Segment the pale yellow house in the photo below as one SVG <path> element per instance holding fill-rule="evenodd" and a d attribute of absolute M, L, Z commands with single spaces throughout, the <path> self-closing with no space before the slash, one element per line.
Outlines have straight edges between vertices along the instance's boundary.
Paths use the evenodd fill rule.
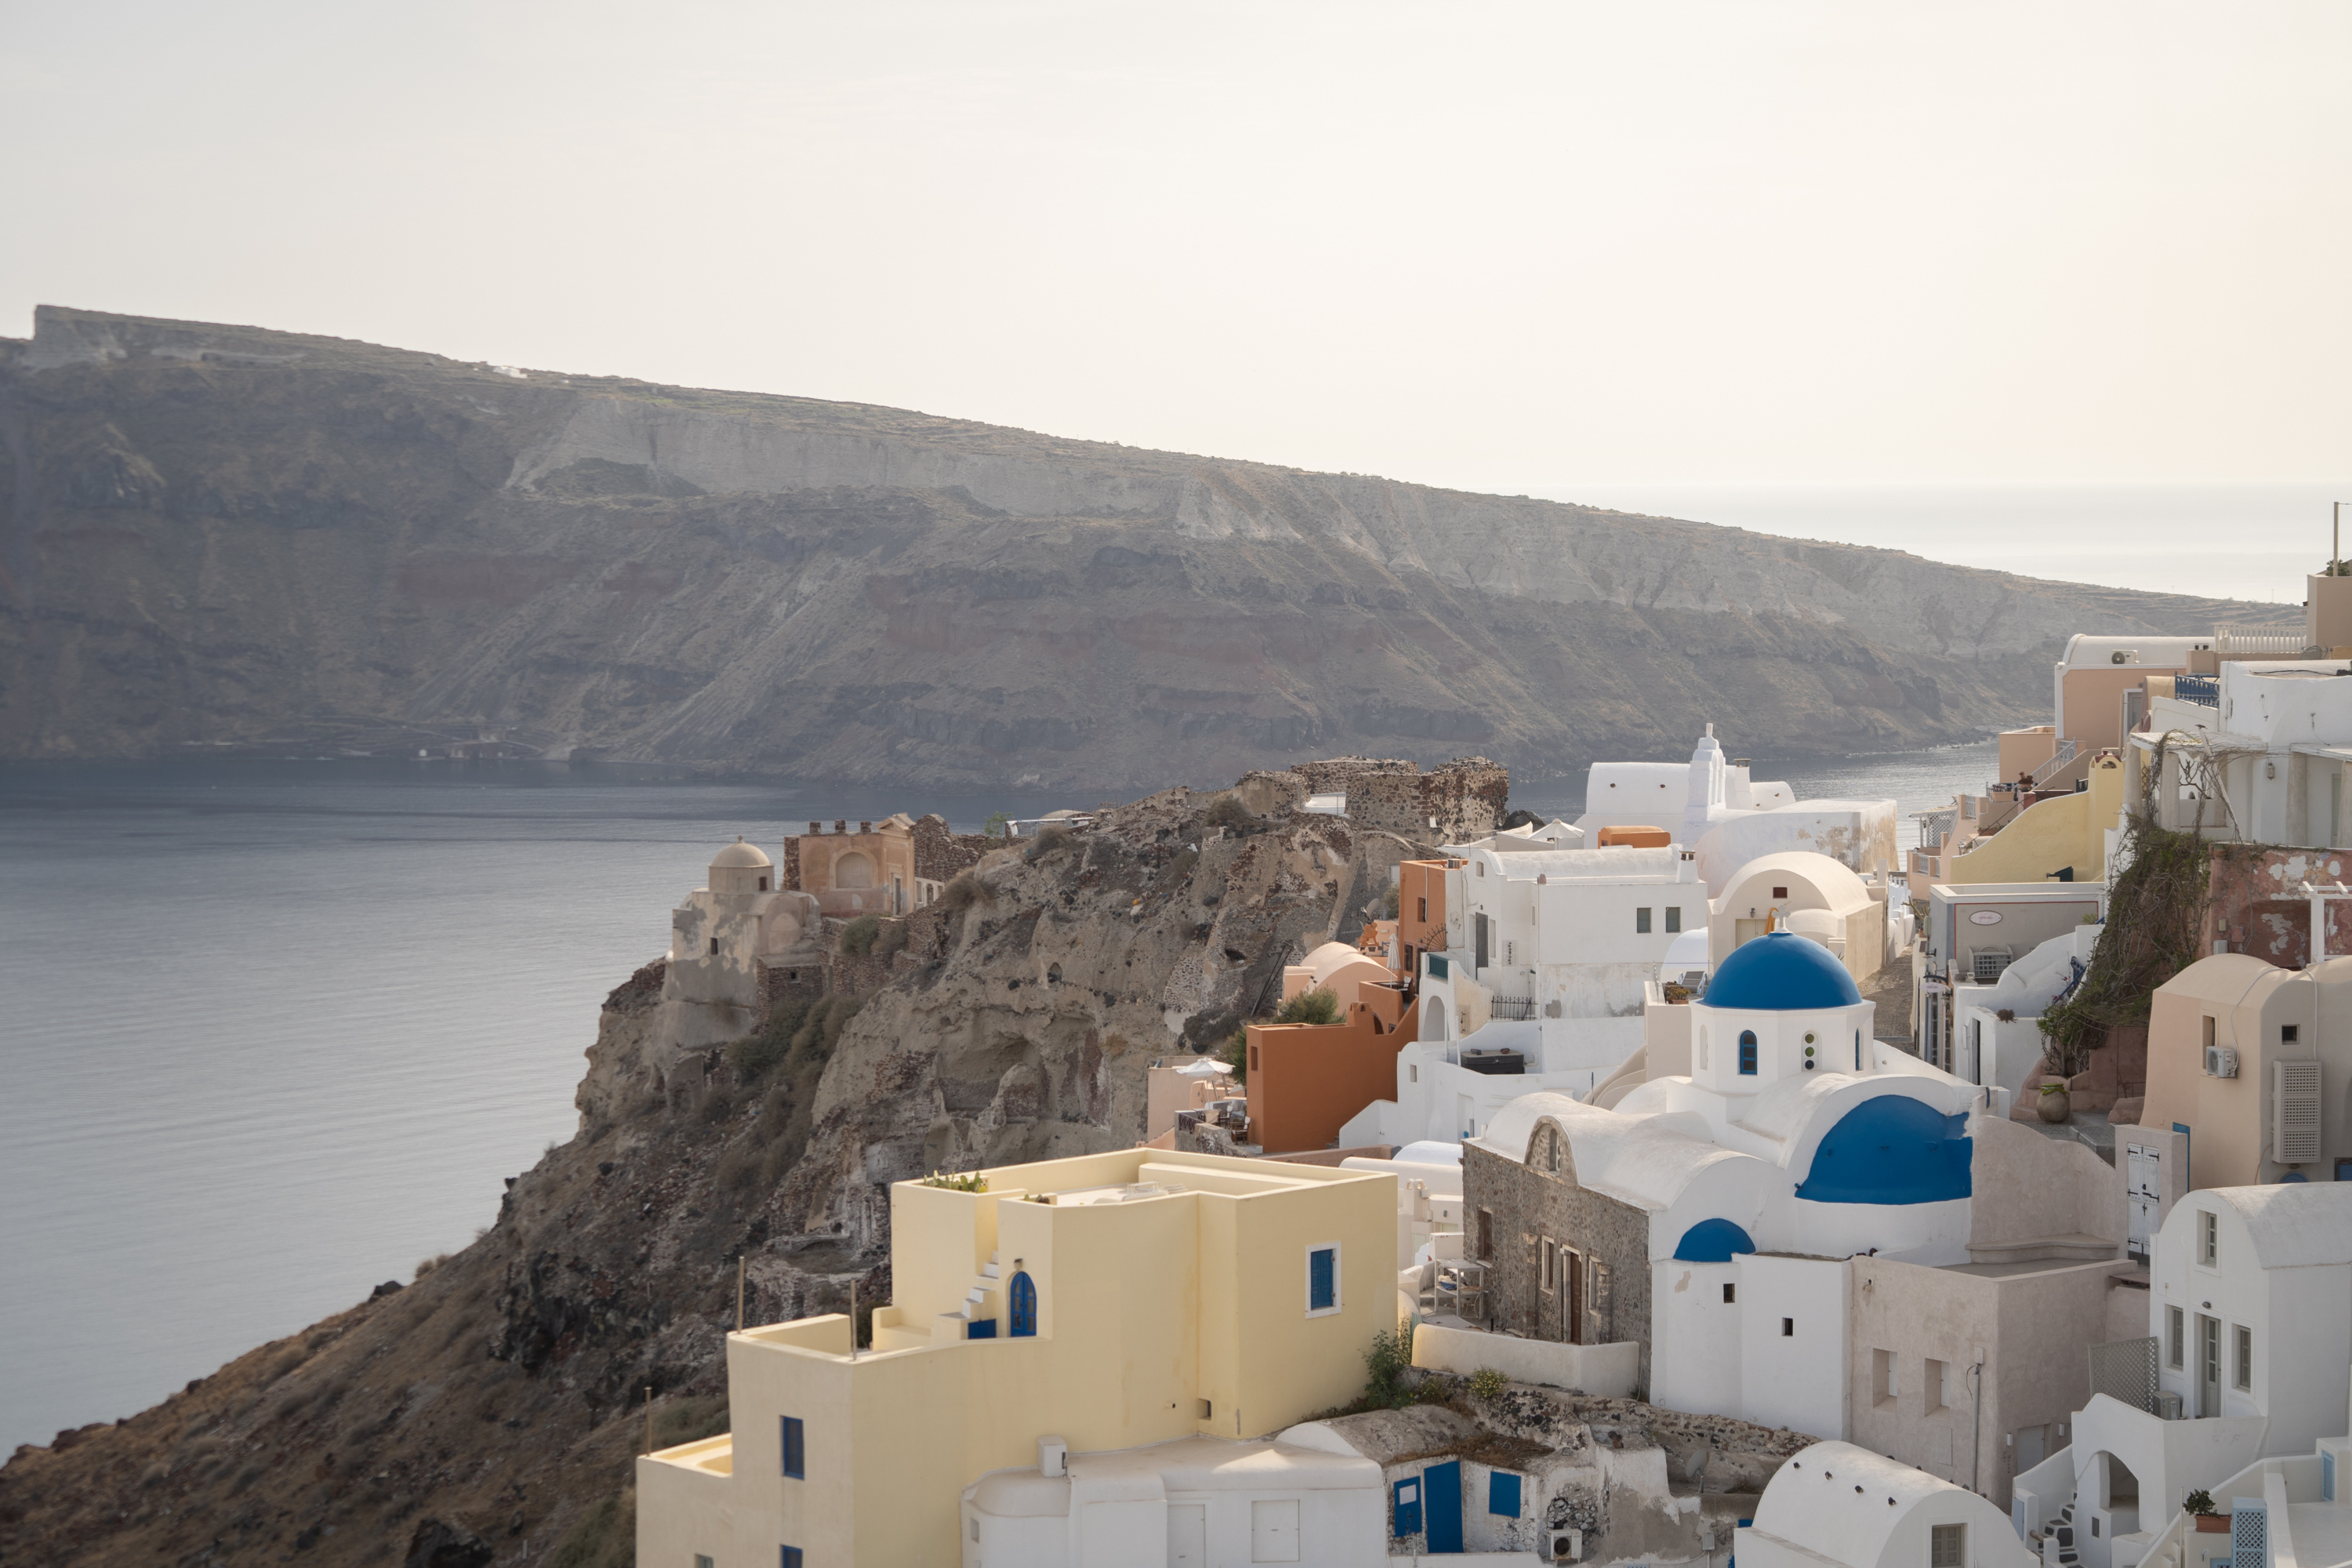
<path fill-rule="evenodd" d="M 1258 1438 L 1351 1399 L 1365 1384 L 1364 1352 L 1376 1332 L 1396 1327 L 1394 1177 L 1378 1173 L 1137 1149 L 982 1172 L 983 1193 L 904 1183 L 892 1186 L 893 1303 L 875 1310 L 872 1349 L 852 1355 L 850 1319 L 836 1313 L 730 1334 L 727 1348 L 732 1433 L 646 1456 L 638 1461 L 638 1562 L 680 1568 L 768 1568 L 774 1563 L 953 1564 L 966 1557 L 959 1498 L 986 1474 L 1036 1465 L 1042 1438 L 1058 1438 L 1072 1457 L 1193 1437 Z"/>

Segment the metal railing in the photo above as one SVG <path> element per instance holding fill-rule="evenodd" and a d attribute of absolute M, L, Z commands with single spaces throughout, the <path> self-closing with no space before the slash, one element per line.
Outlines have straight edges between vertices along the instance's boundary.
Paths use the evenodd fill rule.
<path fill-rule="evenodd" d="M 1490 1018 L 1502 1021 L 1531 1021 L 1537 1016 L 1535 998 L 1498 997 L 1490 998 L 1489 1005 Z"/>
<path fill-rule="evenodd" d="M 2220 702 L 2220 684 L 2218 676 L 2185 674 L 2174 677 L 2173 694 L 2179 700 L 2218 709 Z"/>
<path fill-rule="evenodd" d="M 2080 751 L 2079 742 L 2070 739 L 2061 742 L 2053 757 L 2032 774 L 2032 784 L 2037 789 L 2074 761 Z"/>

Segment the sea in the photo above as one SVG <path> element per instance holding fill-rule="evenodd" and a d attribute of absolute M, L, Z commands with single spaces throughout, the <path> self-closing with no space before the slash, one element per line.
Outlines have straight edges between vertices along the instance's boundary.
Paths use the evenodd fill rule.
<path fill-rule="evenodd" d="M 574 1131 L 573 1093 L 605 994 L 666 949 L 669 910 L 702 881 L 710 854 L 740 834 L 770 849 L 808 823 L 938 810 L 961 830 L 1100 797 L 933 796 L 832 786 L 697 783 L 612 767 L 282 759 L 176 764 L 0 768 L 0 1450 L 139 1410 L 265 1341 L 292 1332 L 469 1240 L 496 1215 L 503 1183 Z M 1889 755 L 1756 764 L 1809 796 L 1895 796 L 1906 819 L 1990 775 L 1988 743 Z M 1570 817 L 1581 809 L 1580 778 L 1517 787 L 1513 804 Z"/>

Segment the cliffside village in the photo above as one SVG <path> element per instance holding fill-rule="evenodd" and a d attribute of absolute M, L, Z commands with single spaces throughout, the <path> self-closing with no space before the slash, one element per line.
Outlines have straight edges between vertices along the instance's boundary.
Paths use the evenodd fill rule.
<path fill-rule="evenodd" d="M 726 1343 L 732 1431 L 638 1460 L 638 1562 L 667 1568 L 938 1563 L 1014 1565 L 1632 1562 L 1941 1568 L 2260 1568 L 2352 1559 L 2352 914 L 2345 780 L 2352 742 L 2352 576 L 2312 575 L 2303 625 L 2191 637 L 2074 637 L 2054 668 L 2050 722 L 2000 736 L 1998 775 L 1926 816 L 1906 848 L 1892 800 L 1801 799 L 1701 734 L 1685 761 L 1596 763 L 1576 821 L 1510 815 L 1500 768 L 1336 759 L 1245 778 L 1203 836 L 1301 814 L 1343 819 L 1354 855 L 1334 876 L 1329 938 L 1284 954 L 1232 1050 L 1190 1050 L 1174 1011 L 1135 1147 L 898 1183 L 889 1189 L 892 1299 L 869 1313 L 740 1325 Z M 780 996 L 887 981 L 894 921 L 961 919 L 956 885 L 1088 818 L 1067 813 L 1004 838 L 954 834 L 939 817 L 817 825 L 780 846 L 727 845 L 675 917 L 660 1004 L 676 1050 L 704 1052 L 751 1033 Z M 2137 1014 L 2113 995 L 2166 940 L 2177 954 Z"/>

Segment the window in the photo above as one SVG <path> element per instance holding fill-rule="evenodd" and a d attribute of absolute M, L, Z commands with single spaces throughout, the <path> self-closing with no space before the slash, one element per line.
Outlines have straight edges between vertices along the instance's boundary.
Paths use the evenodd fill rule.
<path fill-rule="evenodd" d="M 2201 1020 L 2201 1044 L 2205 1049 L 2211 1049 L 2215 1044 L 2215 1018 L 2207 1015 Z"/>
<path fill-rule="evenodd" d="M 802 1549 L 788 1545 L 780 1546 L 780 1568 L 804 1568 Z"/>
<path fill-rule="evenodd" d="M 2185 1315 L 2182 1307 L 2173 1306 L 2167 1309 L 2167 1364 L 2172 1368 L 2180 1370 L 2185 1364 Z"/>
<path fill-rule="evenodd" d="M 1789 889 L 1784 886 L 1775 886 L 1772 890 L 1772 898 L 1776 900 L 1782 900 L 1789 898 Z"/>
<path fill-rule="evenodd" d="M 1784 1317 L 1781 1321 L 1781 1331 L 1782 1337 L 1793 1337 L 1793 1321 L 1791 1318 Z"/>
<path fill-rule="evenodd" d="M 2252 1330 L 2242 1326 L 2233 1326 L 2234 1339 L 2234 1366 L 2233 1385 L 2242 1390 L 2251 1390 L 2252 1378 L 2253 1342 Z"/>
<path fill-rule="evenodd" d="M 804 1449 L 803 1423 L 799 1417 L 781 1416 L 781 1472 L 784 1477 L 804 1479 Z"/>
<path fill-rule="evenodd" d="M 1710 1068 L 1709 1050 L 1709 1030 L 1703 1025 L 1699 1030 L 1698 1047 L 1698 1066 L 1701 1070 L 1706 1070 Z"/>
<path fill-rule="evenodd" d="M 1416 918 L 1419 922 L 1425 924 L 1428 921 L 1428 900 L 1424 896 L 1416 900 L 1417 913 Z"/>
<path fill-rule="evenodd" d="M 1501 1471 L 1492 1471 L 1490 1475 L 1488 1511 L 1491 1515 L 1515 1519 L 1519 1517 L 1521 1510 L 1521 1479 L 1518 1475 Z"/>
<path fill-rule="evenodd" d="M 2200 1246 L 2200 1261 L 2205 1268 L 2218 1268 L 2218 1215 L 2211 1211 L 2201 1211 L 2199 1216 Z"/>
<path fill-rule="evenodd" d="M 1678 906 L 1664 908 L 1664 931 L 1668 933 L 1678 933 L 1682 929 L 1682 909 Z"/>
<path fill-rule="evenodd" d="M 1489 1210 L 1480 1209 L 1478 1216 L 1478 1231 L 1477 1236 L 1478 1256 L 1481 1259 L 1490 1260 L 1494 1258 L 1492 1215 Z"/>
<path fill-rule="evenodd" d="M 1544 1238 L 1540 1244 L 1540 1289 L 1545 1292 L 1551 1292 L 1554 1288 L 1556 1249 L 1554 1242 L 1549 1238 Z"/>
<path fill-rule="evenodd" d="M 1256 1070 L 1259 1066 L 1259 1047 L 1254 1044 L 1249 1047 L 1249 1064 L 1251 1070 Z"/>
<path fill-rule="evenodd" d="M 1880 1349 L 1873 1351 L 1873 1395 L 1874 1404 L 1881 1408 L 1892 1406 L 1898 1397 L 1897 1353 L 1889 1350 Z"/>
<path fill-rule="evenodd" d="M 2281 1029 L 2281 1044 L 2295 1044 L 2299 1038 L 2299 1026 L 2290 1024 L 2283 1026 Z"/>
<path fill-rule="evenodd" d="M 1408 1071 L 1409 1075 L 1408 1082 L 1417 1083 L 1417 1064 L 1409 1064 Z"/>
<path fill-rule="evenodd" d="M 1736 1284 L 1732 1282 L 1725 1282 L 1722 1287 L 1722 1298 L 1724 1304 L 1736 1304 Z"/>
<path fill-rule="evenodd" d="M 715 1568 L 714 1559 L 708 1554 L 697 1553 L 693 1557 L 694 1568 Z"/>
<path fill-rule="evenodd" d="M 1738 1073 L 1743 1076 L 1755 1076 L 1758 1071 L 1758 1039 L 1754 1031 L 1743 1031 L 1739 1041 Z"/>
<path fill-rule="evenodd" d="M 715 956 L 719 952 L 719 941 L 715 936 L 709 940 L 709 954 Z"/>
<path fill-rule="evenodd" d="M 1308 1247 L 1307 1257 L 1307 1309 L 1308 1316 L 1329 1315 L 1340 1311 L 1339 1245 L 1333 1243 Z"/>
<path fill-rule="evenodd" d="M 1966 1568 L 1966 1525 L 1961 1523 L 1931 1525 L 1930 1560 L 1929 1568 Z"/>
<path fill-rule="evenodd" d="M 1863 1068 L 1863 1047 L 1861 1031 L 1855 1030 L 1853 1037 L 1853 1068 L 1858 1073 Z"/>
<path fill-rule="evenodd" d="M 1401 1538 L 1419 1533 L 1422 1528 L 1421 1479 L 1414 1475 L 1393 1482 L 1394 1511 L 1393 1534 Z"/>
<path fill-rule="evenodd" d="M 763 893 L 770 890 L 768 877 L 762 876 L 758 879 L 758 890 Z"/>
<path fill-rule="evenodd" d="M 1925 1375 L 1923 1379 L 1923 1393 L 1927 1412 L 1932 1413 L 1948 1409 L 1950 1405 L 1950 1364 L 1947 1362 L 1930 1359 L 1925 1362 Z"/>
<path fill-rule="evenodd" d="M 1652 930 L 1652 907 L 1638 907 L 1635 911 L 1635 929 L 1637 933 L 1649 933 Z"/>

